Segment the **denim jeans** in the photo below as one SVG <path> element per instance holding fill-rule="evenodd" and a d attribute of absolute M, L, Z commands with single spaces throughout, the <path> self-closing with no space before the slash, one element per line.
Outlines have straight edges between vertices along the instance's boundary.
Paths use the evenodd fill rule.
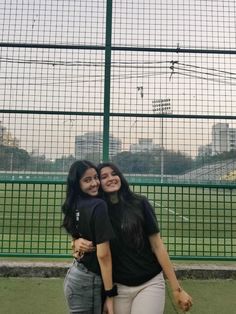
<path fill-rule="evenodd" d="M 102 281 L 100 276 L 87 270 L 87 268 L 81 263 L 79 263 L 75 260 L 69 269 L 65 278 L 64 283 L 64 293 L 66 298 L 70 313 L 77 314 L 101 314 L 101 295 Z"/>

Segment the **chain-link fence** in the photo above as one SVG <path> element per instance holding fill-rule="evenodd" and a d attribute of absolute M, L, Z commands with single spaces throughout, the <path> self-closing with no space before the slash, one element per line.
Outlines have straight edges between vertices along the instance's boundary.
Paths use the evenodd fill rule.
<path fill-rule="evenodd" d="M 0 70 L 0 218 L 1 254 L 42 254 L 67 254 L 68 240 L 60 228 L 61 215 L 60 208 L 64 194 L 63 186 L 69 167 L 74 160 L 83 158 L 98 162 L 102 160 L 113 160 L 125 174 L 133 187 L 153 200 L 164 237 L 172 256 L 194 257 L 231 258 L 235 255 L 236 211 L 236 93 L 236 45 L 235 32 L 236 6 L 234 1 L 213 1 L 135 0 L 39 1 L 11 1 L 0 1 Z"/>

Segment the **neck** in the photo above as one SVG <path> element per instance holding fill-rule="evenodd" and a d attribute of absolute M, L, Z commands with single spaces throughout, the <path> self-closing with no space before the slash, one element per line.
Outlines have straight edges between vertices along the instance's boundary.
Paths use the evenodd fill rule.
<path fill-rule="evenodd" d="M 114 193 L 110 195 L 109 198 L 111 203 L 114 204 L 118 203 L 119 201 L 118 194 L 116 193 Z"/>

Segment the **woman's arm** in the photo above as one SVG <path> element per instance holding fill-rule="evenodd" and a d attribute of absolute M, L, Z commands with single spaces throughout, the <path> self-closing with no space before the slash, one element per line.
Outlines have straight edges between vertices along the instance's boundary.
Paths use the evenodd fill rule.
<path fill-rule="evenodd" d="M 93 242 L 82 238 L 78 238 L 80 239 L 73 239 L 72 242 L 73 257 L 78 258 L 86 252 L 87 253 L 92 252 L 96 250 L 97 252 L 97 256 L 101 271 L 101 272 L 104 288 L 107 292 L 113 288 L 112 273 L 112 261 L 110 249 L 109 242 L 107 242 L 99 244 L 95 247 L 94 248 Z M 104 313 L 113 314 L 113 298 L 111 297 L 107 297 L 104 306 Z"/>
<path fill-rule="evenodd" d="M 149 235 L 149 239 L 151 246 L 151 247 L 162 268 L 165 275 L 169 281 L 173 294 L 175 301 L 183 311 L 187 311 L 191 308 L 192 304 L 192 300 L 191 296 L 186 293 L 181 287 L 178 281 L 172 264 L 166 249 L 163 243 L 159 233 L 157 233 L 150 236 Z"/>
<path fill-rule="evenodd" d="M 96 246 L 97 250 L 97 256 L 101 271 L 101 273 L 105 290 L 111 290 L 113 286 L 112 275 L 112 260 L 111 255 L 109 242 L 106 242 L 99 244 Z"/>
<path fill-rule="evenodd" d="M 111 291 L 113 287 L 112 272 L 112 260 L 109 242 L 105 242 L 103 243 L 95 245 L 97 250 L 96 250 L 98 261 L 100 266 L 101 274 L 105 291 Z M 104 307 L 105 307 L 108 314 L 114 314 L 113 311 L 113 297 L 107 297 L 105 303 Z"/>
<path fill-rule="evenodd" d="M 113 285 L 112 278 L 112 261 L 109 242 L 103 242 L 105 243 L 98 244 L 96 247 L 96 252 L 101 271 L 103 281 L 105 290 L 109 290 L 112 289 Z M 94 247 L 92 242 L 82 238 L 78 238 L 80 239 L 72 240 L 72 248 L 74 248 L 74 252 L 77 253 L 91 252 L 95 250 L 95 247 Z"/>

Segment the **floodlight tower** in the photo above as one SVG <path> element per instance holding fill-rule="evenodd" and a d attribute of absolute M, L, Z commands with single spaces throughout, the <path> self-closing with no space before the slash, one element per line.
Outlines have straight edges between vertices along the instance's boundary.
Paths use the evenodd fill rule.
<path fill-rule="evenodd" d="M 154 113 L 165 114 L 171 114 L 172 112 L 170 101 L 169 97 L 165 99 L 157 99 L 152 101 L 152 105 L 153 111 Z M 161 124 L 160 128 L 161 132 L 160 137 L 160 144 L 161 152 L 160 150 L 161 166 L 161 170 L 160 168 L 161 176 L 161 183 L 163 183 L 164 171 L 164 139 L 163 120 L 163 115 L 161 118 Z"/>

